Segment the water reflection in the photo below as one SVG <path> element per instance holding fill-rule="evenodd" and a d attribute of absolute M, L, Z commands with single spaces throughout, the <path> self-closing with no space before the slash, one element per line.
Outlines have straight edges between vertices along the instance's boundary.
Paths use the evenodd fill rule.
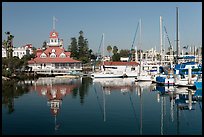
<path fill-rule="evenodd" d="M 104 123 L 106 120 L 106 95 L 110 95 L 112 93 L 110 92 L 119 91 L 124 95 L 128 95 L 132 110 L 133 110 L 134 115 L 135 119 L 137 119 L 138 121 L 137 116 L 136 103 L 134 100 L 133 93 L 137 93 L 135 94 L 138 95 L 139 99 L 139 122 L 137 126 L 138 126 L 140 135 L 144 134 L 143 133 L 143 105 L 142 94 L 144 90 L 147 90 L 152 91 L 152 88 L 155 88 L 150 86 L 152 86 L 151 82 L 136 82 L 135 84 L 135 79 L 133 78 L 119 78 L 115 79 L 109 78 L 105 78 L 101 79 L 93 79 L 93 83 L 98 84 L 101 86 L 101 90 L 103 94 L 103 111 Z M 101 106 L 100 108 L 102 108 Z M 96 90 L 95 91 L 96 93 Z M 98 99 L 98 96 L 97 97 Z"/>
<path fill-rule="evenodd" d="M 124 94 L 129 91 L 133 91 L 135 87 L 135 79 L 133 78 L 116 78 L 118 79 L 110 78 L 97 78 L 99 79 L 95 78 L 97 79 L 93 79 L 93 83 L 99 83 L 102 87 L 106 94 L 111 94 L 111 91 L 119 91 Z"/>
<path fill-rule="evenodd" d="M 179 88 L 171 86 L 159 86 L 150 82 L 135 82 L 135 78 L 101 79 L 81 78 L 77 79 L 57 78 L 39 78 L 38 80 L 15 82 L 3 82 L 2 101 L 2 105 L 6 106 L 10 114 L 17 116 L 21 115 L 27 119 L 28 119 L 28 111 L 32 109 L 29 105 L 25 107 L 23 112 L 13 113 L 16 106 L 16 109 L 22 108 L 23 104 L 29 103 L 29 101 L 22 97 L 23 101 L 22 102 L 20 96 L 25 94 L 38 93 L 25 97 L 46 100 L 44 106 L 48 105 L 47 110 L 51 110 L 47 112 L 42 108 L 43 105 L 41 101 L 37 101 L 40 107 L 36 107 L 36 112 L 32 113 L 38 117 L 37 112 L 42 111 L 45 116 L 43 120 L 40 115 L 38 120 L 31 120 L 32 125 L 42 120 L 42 125 L 44 120 L 50 120 L 46 116 L 51 114 L 53 124 L 49 130 L 50 123 L 43 132 L 49 132 L 46 134 L 53 134 L 53 125 L 54 127 L 54 134 L 80 134 L 84 133 L 91 134 L 120 134 L 118 133 L 126 134 L 159 134 L 163 135 L 168 134 L 193 134 L 191 133 L 201 134 L 201 128 L 202 100 L 202 90 L 191 90 L 187 88 Z M 19 122 L 18 120 L 4 114 L 4 134 L 6 134 L 13 130 L 18 133 L 20 132 L 25 133 L 24 130 L 18 131 L 17 126 L 12 127 L 11 125 L 21 125 L 20 128 L 28 125 Z M 29 131 L 28 132 L 34 133 L 43 127 L 32 126 L 37 130 Z M 18 97 L 18 104 L 14 99 Z M 98 105 L 100 108 L 100 112 L 97 111 Z M 93 128 L 97 126 L 97 130 Z M 6 124 L 7 121 L 10 124 Z M 80 104 L 79 106 L 76 101 Z M 14 124 L 11 122 L 15 121 Z"/>
<path fill-rule="evenodd" d="M 24 81 L 23 83 L 30 83 L 31 85 L 30 87 L 30 91 L 34 91 L 38 92 L 38 95 L 41 96 L 45 97 L 47 100 L 47 104 L 50 108 L 50 111 L 54 119 L 55 126 L 54 127 L 55 130 L 58 130 L 60 126 L 60 123 L 57 122 L 57 117 L 59 113 L 62 103 L 64 97 L 73 93 L 71 92 L 75 90 L 73 89 L 78 89 L 81 85 L 81 80 L 83 79 L 75 79 L 63 78 L 47 77 L 43 77 L 45 78 L 40 78 L 35 81 Z M 76 96 L 78 94 L 73 94 L 73 96 Z M 83 99 L 83 98 L 84 97 L 80 98 Z M 20 83 L 22 84 L 22 82 Z"/>
<path fill-rule="evenodd" d="M 182 118 L 182 122 L 181 120 L 181 114 L 185 115 L 192 112 L 189 112 L 196 109 L 196 106 L 195 108 L 197 101 L 200 105 L 200 100 L 202 103 L 202 95 L 198 97 L 198 96 L 194 94 L 197 91 L 190 89 L 189 89 L 186 87 L 177 87 L 169 86 L 171 87 L 163 86 L 156 86 L 157 93 L 158 97 L 158 102 L 161 102 L 161 135 L 168 134 L 168 130 L 167 127 L 169 126 L 167 120 L 166 120 L 168 116 L 166 112 L 167 112 L 166 108 L 168 108 L 168 103 L 170 106 L 170 116 L 172 124 L 173 124 L 174 120 L 174 113 L 176 113 L 176 132 L 178 136 L 180 133 L 180 127 L 181 123 L 183 124 L 185 121 L 189 126 L 188 118 Z M 186 111 L 184 110 L 188 110 L 190 111 L 181 113 L 183 112 L 181 111 Z M 165 102 L 169 99 L 170 103 Z M 201 111 L 202 113 L 202 107 L 200 107 Z M 182 117 L 186 117 L 184 116 L 182 116 Z M 192 118 L 193 117 L 189 118 L 192 119 Z M 170 122 L 169 124 L 171 124 Z"/>
<path fill-rule="evenodd" d="M 14 112 L 15 111 L 14 106 L 14 99 L 19 97 L 23 95 L 24 94 L 29 92 L 29 85 L 25 84 L 23 86 L 19 85 L 17 81 L 13 80 L 9 81 L 6 81 L 2 80 L 2 103 L 8 110 L 8 114 L 10 114 Z"/>
<path fill-rule="evenodd" d="M 143 108 L 143 92 L 146 92 L 148 94 L 152 94 L 156 93 L 156 99 L 157 103 L 160 103 L 160 134 L 163 135 L 168 134 L 166 135 L 173 134 L 181 134 L 182 130 L 180 128 L 186 127 L 186 122 L 188 126 L 192 126 L 189 123 L 189 119 L 195 119 L 192 117 L 187 118 L 187 116 L 194 116 L 196 115 L 194 114 L 198 112 L 192 113 L 192 112 L 196 110 L 196 103 L 200 104 L 199 105 L 199 108 L 202 114 L 202 91 L 199 90 L 197 91 L 183 87 L 179 87 L 179 88 L 172 86 L 161 86 L 154 84 L 150 82 L 136 82 L 135 83 L 133 79 L 123 78 L 125 79 L 95 79 L 94 78 L 93 83 L 97 83 L 101 85 L 101 90 L 103 93 L 103 111 L 104 121 L 106 121 L 106 96 L 104 95 L 109 95 L 114 91 L 120 91 L 125 95 L 129 95 L 131 103 L 131 106 L 133 110 L 135 117 L 136 117 L 138 111 L 136 111 L 137 108 L 135 107 L 136 101 L 134 101 L 134 98 L 132 94 L 129 93 L 134 92 L 135 92 L 139 99 L 139 134 L 142 135 L 144 130 L 143 129 L 143 121 L 144 119 L 148 119 L 145 113 L 145 118 L 143 115 L 144 110 L 142 109 L 149 109 L 147 108 Z M 184 110 L 188 110 L 188 112 L 183 112 L 181 111 L 186 111 Z M 175 129 L 176 130 L 175 132 L 171 131 Z"/>

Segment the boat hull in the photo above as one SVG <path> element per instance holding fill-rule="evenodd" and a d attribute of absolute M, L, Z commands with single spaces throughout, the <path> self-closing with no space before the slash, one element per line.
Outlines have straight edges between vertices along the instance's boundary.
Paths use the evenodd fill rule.
<path fill-rule="evenodd" d="M 197 81 L 195 82 L 194 83 L 194 84 L 197 90 L 198 89 L 202 89 L 202 81 Z"/>

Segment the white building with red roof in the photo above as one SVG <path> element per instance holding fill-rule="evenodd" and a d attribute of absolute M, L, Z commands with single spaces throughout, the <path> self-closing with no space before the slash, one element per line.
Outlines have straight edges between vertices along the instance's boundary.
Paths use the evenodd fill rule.
<path fill-rule="evenodd" d="M 28 61 L 29 67 L 32 67 L 32 71 L 36 72 L 38 74 L 57 74 L 55 75 L 62 74 L 67 74 L 72 71 L 81 71 L 82 69 L 82 65 L 81 61 L 75 60 L 74 59 L 70 57 L 71 53 L 72 52 L 65 51 L 64 47 L 63 46 L 63 40 L 58 38 L 60 37 L 56 31 L 52 31 L 50 34 L 49 38 L 50 38 L 49 42 L 47 43 L 47 47 L 45 50 L 41 49 L 37 49 L 35 58 Z"/>

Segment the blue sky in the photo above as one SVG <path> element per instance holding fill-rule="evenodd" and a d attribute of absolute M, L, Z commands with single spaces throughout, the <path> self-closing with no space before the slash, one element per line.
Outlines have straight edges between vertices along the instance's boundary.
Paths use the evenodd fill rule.
<path fill-rule="evenodd" d="M 84 32 L 84 37 L 88 39 L 89 47 L 95 52 L 97 52 L 99 47 L 102 34 L 103 32 L 105 35 L 105 50 L 108 45 L 116 46 L 120 49 L 131 49 L 132 44 L 137 25 L 141 17 L 142 23 L 142 33 L 141 37 L 142 41 L 142 49 L 147 50 L 153 47 L 159 50 L 160 46 L 160 40 L 159 19 L 161 15 L 163 18 L 163 24 L 166 26 L 168 34 L 173 46 L 175 47 L 176 31 L 176 7 L 179 7 L 179 29 L 181 46 L 189 45 L 202 46 L 202 2 L 126 2 L 52 2 L 4 2 L 2 5 L 2 40 L 6 39 L 4 32 L 9 31 L 15 36 L 14 41 L 14 46 L 17 47 L 21 46 L 27 43 L 31 43 L 34 47 L 38 48 L 42 46 L 43 41 L 49 40 L 49 34 L 52 30 L 53 25 L 52 20 L 54 15 L 58 20 L 56 23 L 56 30 L 59 34 L 59 37 L 64 40 L 64 47 L 67 48 L 71 41 L 70 40 L 72 36 L 78 38 L 80 29 Z M 134 46 L 138 46 L 139 36 L 139 29 L 138 32 Z M 166 50 L 169 47 L 168 42 L 166 38 L 165 43 Z"/>

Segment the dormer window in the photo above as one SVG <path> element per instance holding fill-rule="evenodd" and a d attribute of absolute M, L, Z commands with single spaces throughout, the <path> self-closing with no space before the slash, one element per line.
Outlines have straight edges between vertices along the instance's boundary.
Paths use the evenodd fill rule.
<path fill-rule="evenodd" d="M 46 58 L 47 57 L 45 53 L 42 53 L 40 56 L 40 58 Z"/>
<path fill-rule="evenodd" d="M 65 58 L 67 56 L 63 53 L 61 53 L 60 56 L 61 58 Z"/>
<path fill-rule="evenodd" d="M 52 49 L 52 53 L 56 52 L 55 51 L 55 49 Z"/>
<path fill-rule="evenodd" d="M 51 53 L 50 58 L 56 58 L 56 54 L 55 53 Z"/>

